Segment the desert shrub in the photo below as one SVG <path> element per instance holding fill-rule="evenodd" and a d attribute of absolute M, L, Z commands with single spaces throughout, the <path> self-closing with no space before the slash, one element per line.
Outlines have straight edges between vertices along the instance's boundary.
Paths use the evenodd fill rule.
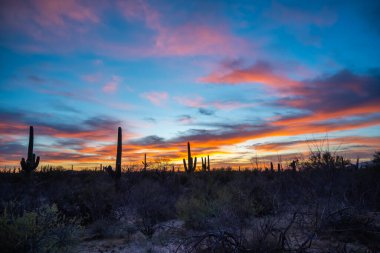
<path fill-rule="evenodd" d="M 27 211 L 20 215 L 12 211 L 12 208 L 6 208 L 3 212 L 0 218 L 0 247 L 3 252 L 68 252 L 78 239 L 78 235 L 80 231 L 80 227 L 77 221 L 72 219 L 68 219 L 64 216 L 59 214 L 56 205 L 50 206 L 43 206 L 34 211 Z"/>
<path fill-rule="evenodd" d="M 149 179 L 145 179 L 133 187 L 131 192 L 130 201 L 131 206 L 135 211 L 137 215 L 136 225 L 141 232 L 148 237 L 150 237 L 155 233 L 156 225 L 159 223 L 175 217 L 174 207 L 175 199 L 171 197 L 170 192 L 165 187 L 161 185 L 157 182 Z"/>
<path fill-rule="evenodd" d="M 84 185 L 79 192 L 77 196 L 73 196 L 75 199 L 71 201 L 77 202 L 75 203 L 80 206 L 81 216 L 85 223 L 91 222 L 108 217 L 110 214 L 112 209 L 112 205 L 115 197 L 115 189 L 112 182 L 104 181 L 99 181 L 97 182 L 90 182 Z"/>
<path fill-rule="evenodd" d="M 194 185 L 190 192 L 180 197 L 176 205 L 178 216 L 183 220 L 188 227 L 196 229 L 218 229 L 222 228 L 239 229 L 246 223 L 248 219 L 254 216 L 261 216 L 270 214 L 271 210 L 273 209 L 272 202 L 266 198 L 264 192 L 256 188 L 251 189 L 239 186 L 240 181 L 234 181 L 227 185 L 206 183 L 202 185 Z"/>
<path fill-rule="evenodd" d="M 336 212 L 329 216 L 324 225 L 322 230 L 321 235 L 325 237 L 333 237 L 338 241 L 347 243 L 352 242 L 358 242 L 374 252 L 380 251 L 380 227 L 377 226 L 374 218 L 367 214 L 361 214 L 357 211 L 353 209 L 348 208 L 338 212 Z"/>
<path fill-rule="evenodd" d="M 125 238 L 123 239 L 129 238 L 131 234 L 137 232 L 137 228 L 132 224 L 128 222 L 120 222 L 116 220 L 110 219 L 100 219 L 88 225 L 88 235 L 91 239 L 106 238 Z"/>
<path fill-rule="evenodd" d="M 327 169 L 344 168 L 349 165 L 351 165 L 351 164 L 350 160 L 346 159 L 344 159 L 344 157 L 331 153 L 330 151 L 321 149 L 322 150 L 315 151 L 311 151 L 311 152 L 307 160 L 301 163 L 301 167 L 304 169 L 318 169 L 322 168 Z"/>
<path fill-rule="evenodd" d="M 380 166 L 380 151 L 378 151 L 373 155 L 373 159 L 372 161 L 375 167 L 376 166 Z"/>

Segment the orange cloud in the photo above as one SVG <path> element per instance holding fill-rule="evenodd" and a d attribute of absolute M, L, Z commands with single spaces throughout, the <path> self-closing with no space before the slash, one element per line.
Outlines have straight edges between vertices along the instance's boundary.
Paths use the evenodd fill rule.
<path fill-rule="evenodd" d="M 260 61 L 250 67 L 246 68 L 231 68 L 233 69 L 215 71 L 207 76 L 199 78 L 199 81 L 205 83 L 211 83 L 218 84 L 216 83 L 229 84 L 257 83 L 265 84 L 272 87 L 285 89 L 299 85 L 298 82 L 281 75 L 275 73 L 273 67 L 268 63 Z"/>

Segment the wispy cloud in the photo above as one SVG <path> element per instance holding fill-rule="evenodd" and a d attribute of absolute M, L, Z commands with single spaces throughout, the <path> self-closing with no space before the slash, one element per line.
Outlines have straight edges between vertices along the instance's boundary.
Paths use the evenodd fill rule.
<path fill-rule="evenodd" d="M 165 104 L 169 97 L 169 94 L 166 92 L 159 92 L 154 91 L 150 92 L 146 92 L 141 94 L 141 96 L 149 101 L 153 104 L 159 106 Z"/>
<path fill-rule="evenodd" d="M 208 108 L 213 108 L 219 110 L 223 110 L 227 111 L 239 109 L 244 108 L 251 108 L 255 106 L 257 104 L 253 103 L 236 101 L 213 101 L 207 102 L 203 97 L 199 96 L 192 96 L 192 98 L 185 97 L 181 96 L 177 96 L 173 99 L 178 103 L 188 107 L 195 108 L 197 108 L 201 114 L 206 114 L 206 112 L 213 112 L 213 110 Z M 210 116 L 214 113 L 209 113 Z"/>
<path fill-rule="evenodd" d="M 206 76 L 199 79 L 199 81 L 204 83 L 223 84 L 237 85 L 238 84 L 253 84 L 257 83 L 267 85 L 272 87 L 285 89 L 298 85 L 298 82 L 287 77 L 279 74 L 275 72 L 275 68 L 270 64 L 262 61 L 259 61 L 249 67 L 239 67 L 232 66 L 227 70 L 225 64 L 222 69 L 216 71 Z"/>
<path fill-rule="evenodd" d="M 122 80 L 122 78 L 118 76 L 114 75 L 116 76 L 112 76 L 111 80 L 106 83 L 103 87 L 102 90 L 106 93 L 115 93 L 118 88 Z"/>

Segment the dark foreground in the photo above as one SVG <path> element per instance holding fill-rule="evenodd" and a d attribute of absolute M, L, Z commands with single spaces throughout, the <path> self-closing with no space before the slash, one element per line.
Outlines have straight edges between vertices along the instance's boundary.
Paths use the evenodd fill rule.
<path fill-rule="evenodd" d="M 36 172 L 28 176 L 22 173 L 0 173 L 1 214 L 0 219 L 0 252 L 380 252 L 380 168 L 375 166 L 367 169 L 341 168 L 318 168 L 296 171 L 222 171 L 200 172 L 190 174 L 158 171 L 123 173 L 119 182 L 100 171 L 60 171 Z"/>

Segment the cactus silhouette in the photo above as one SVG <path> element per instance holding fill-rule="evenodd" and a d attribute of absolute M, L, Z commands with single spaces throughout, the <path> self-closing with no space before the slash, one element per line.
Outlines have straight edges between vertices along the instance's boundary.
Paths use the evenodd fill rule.
<path fill-rule="evenodd" d="M 22 170 L 28 174 L 29 174 L 37 168 L 39 164 L 40 158 L 38 155 L 36 159 L 36 155 L 33 152 L 34 139 L 34 135 L 33 126 L 30 126 L 29 133 L 29 137 L 28 154 L 26 162 L 24 158 L 21 159 L 20 163 Z"/>
<path fill-rule="evenodd" d="M 272 173 L 274 171 L 274 167 L 273 162 L 270 162 L 270 169 Z"/>
<path fill-rule="evenodd" d="M 205 160 L 202 156 L 201 159 L 202 167 L 202 171 L 206 171 L 206 158 Z"/>
<path fill-rule="evenodd" d="M 144 166 L 143 171 L 146 171 L 148 167 L 148 164 L 146 160 L 146 152 L 144 155 L 144 161 L 142 161 L 142 163 Z"/>
<path fill-rule="evenodd" d="M 210 159 L 208 154 L 207 159 L 208 163 L 207 166 L 207 170 L 210 171 Z"/>
<path fill-rule="evenodd" d="M 207 157 L 207 161 L 205 156 L 205 158 L 202 157 L 201 160 L 202 158 L 202 171 L 210 171 L 210 165 L 209 154 Z"/>
<path fill-rule="evenodd" d="M 104 167 L 104 168 L 108 174 L 116 179 L 116 180 L 120 178 L 121 176 L 121 166 L 122 148 L 122 130 L 120 126 L 118 129 L 117 152 L 116 159 L 116 163 L 115 172 L 112 168 L 112 166 L 108 166 Z"/>
<path fill-rule="evenodd" d="M 188 153 L 188 165 L 187 167 L 186 161 L 187 160 L 183 159 L 184 168 L 187 173 L 191 173 L 195 171 L 196 168 L 197 158 L 196 156 L 194 160 L 193 159 L 191 156 L 191 153 L 190 144 L 188 141 L 187 145 Z"/>

